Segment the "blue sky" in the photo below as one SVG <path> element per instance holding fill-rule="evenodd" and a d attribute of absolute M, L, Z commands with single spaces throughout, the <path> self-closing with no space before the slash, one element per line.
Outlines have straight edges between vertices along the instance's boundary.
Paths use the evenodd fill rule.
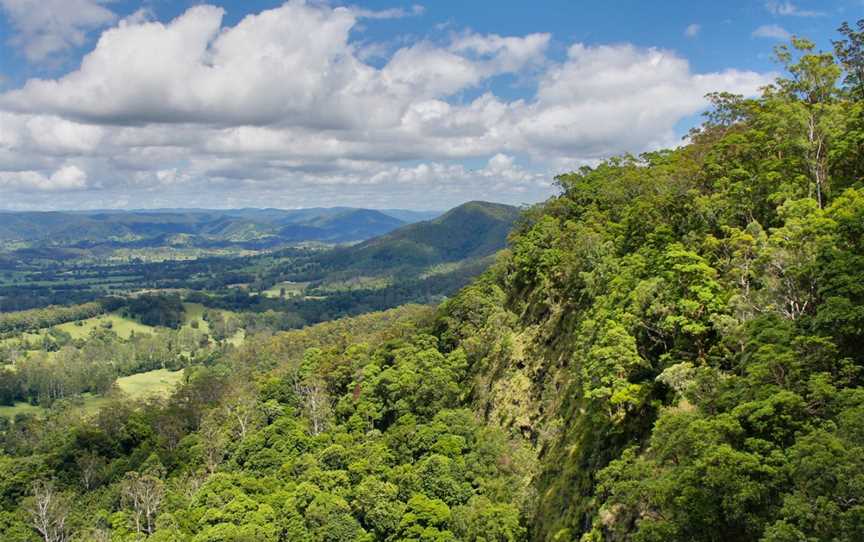
<path fill-rule="evenodd" d="M 705 107 L 703 94 L 714 89 L 753 94 L 776 75 L 771 50 L 791 35 L 805 35 L 827 50 L 840 22 L 864 17 L 863 0 L 810 1 L 667 2 L 530 2 L 440 1 L 425 3 L 374 1 L 352 3 L 248 1 L 202 2 L 182 1 L 0 0 L 0 208 L 206 207 L 351 205 L 375 207 L 446 208 L 472 198 L 522 203 L 548 198 L 553 174 L 623 152 L 637 152 L 676 144 Z"/>

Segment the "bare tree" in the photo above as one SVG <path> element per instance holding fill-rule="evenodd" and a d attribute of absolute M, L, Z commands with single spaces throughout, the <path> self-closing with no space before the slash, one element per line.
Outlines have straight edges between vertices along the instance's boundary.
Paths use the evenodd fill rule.
<path fill-rule="evenodd" d="M 327 421 L 330 416 L 332 408 L 330 400 L 323 385 L 316 380 L 295 381 L 295 393 L 302 399 L 304 413 L 309 422 L 311 431 L 313 435 L 317 435 L 321 433 L 326 429 Z"/>
<path fill-rule="evenodd" d="M 241 387 L 234 390 L 231 397 L 227 402 L 226 411 L 236 423 L 236 436 L 239 440 L 243 440 L 249 431 L 257 422 L 260 417 L 261 412 L 257 407 L 257 399 L 253 390 Z"/>
<path fill-rule="evenodd" d="M 221 424 L 222 420 L 215 416 L 210 415 L 204 419 L 199 430 L 203 458 L 208 474 L 213 474 L 221 463 L 224 455 L 225 445 L 225 436 L 221 428 Z"/>
<path fill-rule="evenodd" d="M 127 473 L 121 485 L 121 495 L 124 505 L 131 508 L 137 533 L 152 534 L 155 528 L 155 518 L 164 495 L 164 483 L 157 477 L 132 471 Z"/>
<path fill-rule="evenodd" d="M 79 471 L 79 477 L 85 490 L 89 490 L 96 486 L 100 481 L 105 467 L 105 460 L 95 453 L 91 451 L 86 451 L 77 457 L 76 461 Z"/>
<path fill-rule="evenodd" d="M 29 511 L 33 527 L 37 530 L 46 542 L 66 542 L 69 538 L 66 522 L 69 514 L 69 503 L 67 498 L 59 492 L 52 481 L 41 481 L 34 484 L 33 489 L 33 499 Z"/>

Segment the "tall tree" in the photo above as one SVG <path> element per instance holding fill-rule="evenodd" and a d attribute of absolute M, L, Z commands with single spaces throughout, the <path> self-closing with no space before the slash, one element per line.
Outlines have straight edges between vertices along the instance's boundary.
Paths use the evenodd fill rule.
<path fill-rule="evenodd" d="M 68 498 L 59 491 L 53 481 L 41 481 L 34 484 L 32 489 L 33 493 L 29 509 L 32 525 L 40 534 L 45 542 L 66 542 L 69 538 L 67 522 L 70 511 L 70 504 Z"/>

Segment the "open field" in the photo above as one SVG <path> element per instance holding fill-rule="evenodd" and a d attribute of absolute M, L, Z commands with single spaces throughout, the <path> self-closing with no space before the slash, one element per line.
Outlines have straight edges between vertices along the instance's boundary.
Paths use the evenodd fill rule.
<path fill-rule="evenodd" d="M 203 319 L 204 312 L 208 310 L 201 304 L 184 302 L 184 310 L 185 310 L 183 327 L 191 327 L 193 322 L 197 321 L 200 330 L 209 333 L 209 323 Z"/>
<path fill-rule="evenodd" d="M 168 395 L 182 379 L 183 375 L 183 370 L 173 371 L 165 369 L 160 369 L 119 378 L 116 383 L 122 391 L 134 399 L 138 399 L 154 395 Z"/>
<path fill-rule="evenodd" d="M 281 298 L 281 291 L 284 287 L 286 298 L 290 298 L 300 296 L 302 295 L 309 283 L 307 282 L 298 282 L 284 281 L 276 284 L 272 287 L 262 292 L 262 295 L 272 298 Z"/>
<path fill-rule="evenodd" d="M 38 345 L 40 340 L 53 328 L 68 333 L 74 340 L 85 339 L 95 330 L 102 328 L 109 328 L 121 338 L 127 339 L 133 334 L 144 334 L 151 333 L 156 329 L 115 312 L 81 320 L 69 322 L 43 329 L 38 332 L 29 332 L 21 333 L 11 337 L 0 339 L 0 345 L 20 345 L 20 341 L 32 343 Z M 231 311 L 219 309 L 209 309 L 198 303 L 184 303 L 185 312 L 183 327 L 193 327 L 193 322 L 197 322 L 197 329 L 207 334 L 211 332 L 209 323 L 203 317 L 205 312 L 220 313 L 225 317 L 237 317 L 237 313 Z M 239 331 L 228 341 L 236 346 L 243 342 L 243 332 Z"/>
<path fill-rule="evenodd" d="M 74 322 L 68 322 L 54 327 L 60 330 L 69 333 L 75 339 L 86 338 L 93 330 L 102 327 L 110 327 L 120 338 L 128 338 L 133 333 L 150 333 L 155 329 L 150 326 L 144 325 L 134 320 L 122 316 L 118 314 L 112 313 Z"/>
<path fill-rule="evenodd" d="M 155 328 L 145 325 L 116 313 L 111 313 L 76 321 L 68 322 L 40 330 L 38 333 L 30 332 L 21 333 L 17 335 L 0 340 L 0 345 L 9 345 L 16 344 L 20 341 L 35 343 L 47 334 L 50 329 L 56 329 L 68 333 L 74 340 L 83 339 L 90 335 L 92 331 L 101 328 L 109 328 L 122 338 L 127 339 L 133 334 L 151 333 Z"/>
<path fill-rule="evenodd" d="M 183 371 L 170 371 L 165 368 L 128 376 L 117 379 L 117 386 L 133 400 L 156 396 L 168 396 L 183 378 Z M 0 407 L 0 417 L 14 418 L 17 414 L 39 414 L 45 411 L 44 407 L 31 405 L 24 402 L 19 402 L 11 406 L 5 405 Z M 82 395 L 81 409 L 87 414 L 94 414 L 110 401 L 107 397 L 87 393 Z"/>
<path fill-rule="evenodd" d="M 201 304 L 184 302 L 185 314 L 183 327 L 192 327 L 193 322 L 198 322 L 198 330 L 208 334 L 211 333 L 210 325 L 208 321 L 204 320 L 204 312 L 215 313 L 220 313 L 226 318 L 239 316 L 235 312 L 221 309 L 208 308 Z M 245 333 L 241 328 L 231 337 L 226 340 L 234 346 L 239 346 L 245 339 Z"/>
<path fill-rule="evenodd" d="M 12 406 L 4 405 L 0 405 L 0 417 L 13 418 L 19 414 L 36 414 L 44 411 L 43 407 L 31 405 L 24 402 L 19 402 Z"/>

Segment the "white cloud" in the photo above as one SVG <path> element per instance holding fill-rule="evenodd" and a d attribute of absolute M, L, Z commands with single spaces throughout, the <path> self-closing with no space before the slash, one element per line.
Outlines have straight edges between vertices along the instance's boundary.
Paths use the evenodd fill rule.
<path fill-rule="evenodd" d="M 694 23 L 689 25 L 685 28 L 684 35 L 689 38 L 694 38 L 700 33 L 701 29 L 701 25 Z"/>
<path fill-rule="evenodd" d="M 771 0 L 765 3 L 767 11 L 775 15 L 782 16 L 813 17 L 823 16 L 824 12 L 813 10 L 803 10 L 798 7 L 791 1 L 783 1 Z"/>
<path fill-rule="evenodd" d="M 56 79 L 34 79 L 0 97 L 0 164 L 5 190 L 85 188 L 88 206 L 134 200 L 138 206 L 179 204 L 212 205 L 230 200 L 245 205 L 375 204 L 390 195 L 390 205 L 445 206 L 465 199 L 538 200 L 550 194 L 549 180 L 559 167 L 588 163 L 622 152 L 637 152 L 677 143 L 676 124 L 706 108 L 705 94 L 716 89 L 751 95 L 773 78 L 769 75 L 731 70 L 704 74 L 694 73 L 685 58 L 672 51 L 621 44 L 603 46 L 571 45 L 563 62 L 547 56 L 550 34 L 514 36 L 454 32 L 446 42 L 412 42 L 386 55 L 378 67 L 364 61 L 361 50 L 377 44 L 351 41 L 361 15 L 356 10 L 295 1 L 224 27 L 222 9 L 200 4 L 170 22 L 153 21 L 145 13 L 124 20 L 103 32 L 94 49 L 83 58 L 80 68 Z M 502 74 L 519 80 L 521 98 L 503 98 L 498 91 Z M 38 192 L 21 197 L 19 205 L 39 205 Z M 73 163 L 84 176 L 58 173 Z M 465 166 L 468 162 L 486 164 L 478 169 Z"/>
<path fill-rule="evenodd" d="M 641 49 L 628 45 L 588 47 L 577 43 L 569 48 L 567 61 L 547 72 L 540 83 L 536 102 L 529 106 L 520 124 L 520 131 L 539 154 L 560 154 L 588 158 L 598 158 L 629 150 L 638 150 L 672 144 L 675 140 L 674 127 L 680 119 L 697 113 L 706 106 L 704 94 L 719 89 L 751 95 L 769 80 L 762 75 L 732 70 L 702 75 L 692 74 L 686 60 L 669 51 L 657 49 Z"/>
<path fill-rule="evenodd" d="M 549 35 L 530 35 L 523 38 L 510 38 L 470 36 L 461 40 L 453 49 L 443 49 L 424 42 L 397 51 L 383 70 L 375 70 L 358 59 L 348 41 L 348 32 L 357 20 L 349 9 L 314 7 L 293 1 L 273 10 L 249 16 L 232 28 L 221 28 L 223 9 L 198 5 L 170 23 L 124 21 L 102 35 L 94 51 L 85 57 L 80 69 L 57 80 L 31 80 L 21 89 L 3 95 L 2 102 L 7 108 L 27 112 L 49 112 L 89 122 L 125 124 L 203 122 L 226 124 L 280 124 L 330 129 L 398 123 L 401 113 L 418 97 L 445 97 L 471 87 L 492 76 L 518 70 L 543 53 Z"/>
<path fill-rule="evenodd" d="M 787 40 L 791 38 L 791 34 L 781 26 L 774 24 L 768 25 L 761 25 L 753 31 L 752 36 L 760 38 L 766 38 L 780 40 Z"/>
<path fill-rule="evenodd" d="M 7 187 L 16 188 L 26 191 L 62 191 L 81 190 L 87 188 L 87 173 L 74 165 L 67 165 L 47 176 L 41 172 L 29 170 L 23 171 L 0 171 L 0 187 Z"/>
<path fill-rule="evenodd" d="M 83 46 L 88 31 L 102 27 L 112 22 L 116 16 L 101 4 L 105 1 L 95 0 L 0 0 L 0 6 L 7 15 L 15 30 L 12 40 L 13 45 L 22 48 L 29 61 L 41 61 L 50 55 L 70 48 Z"/>

